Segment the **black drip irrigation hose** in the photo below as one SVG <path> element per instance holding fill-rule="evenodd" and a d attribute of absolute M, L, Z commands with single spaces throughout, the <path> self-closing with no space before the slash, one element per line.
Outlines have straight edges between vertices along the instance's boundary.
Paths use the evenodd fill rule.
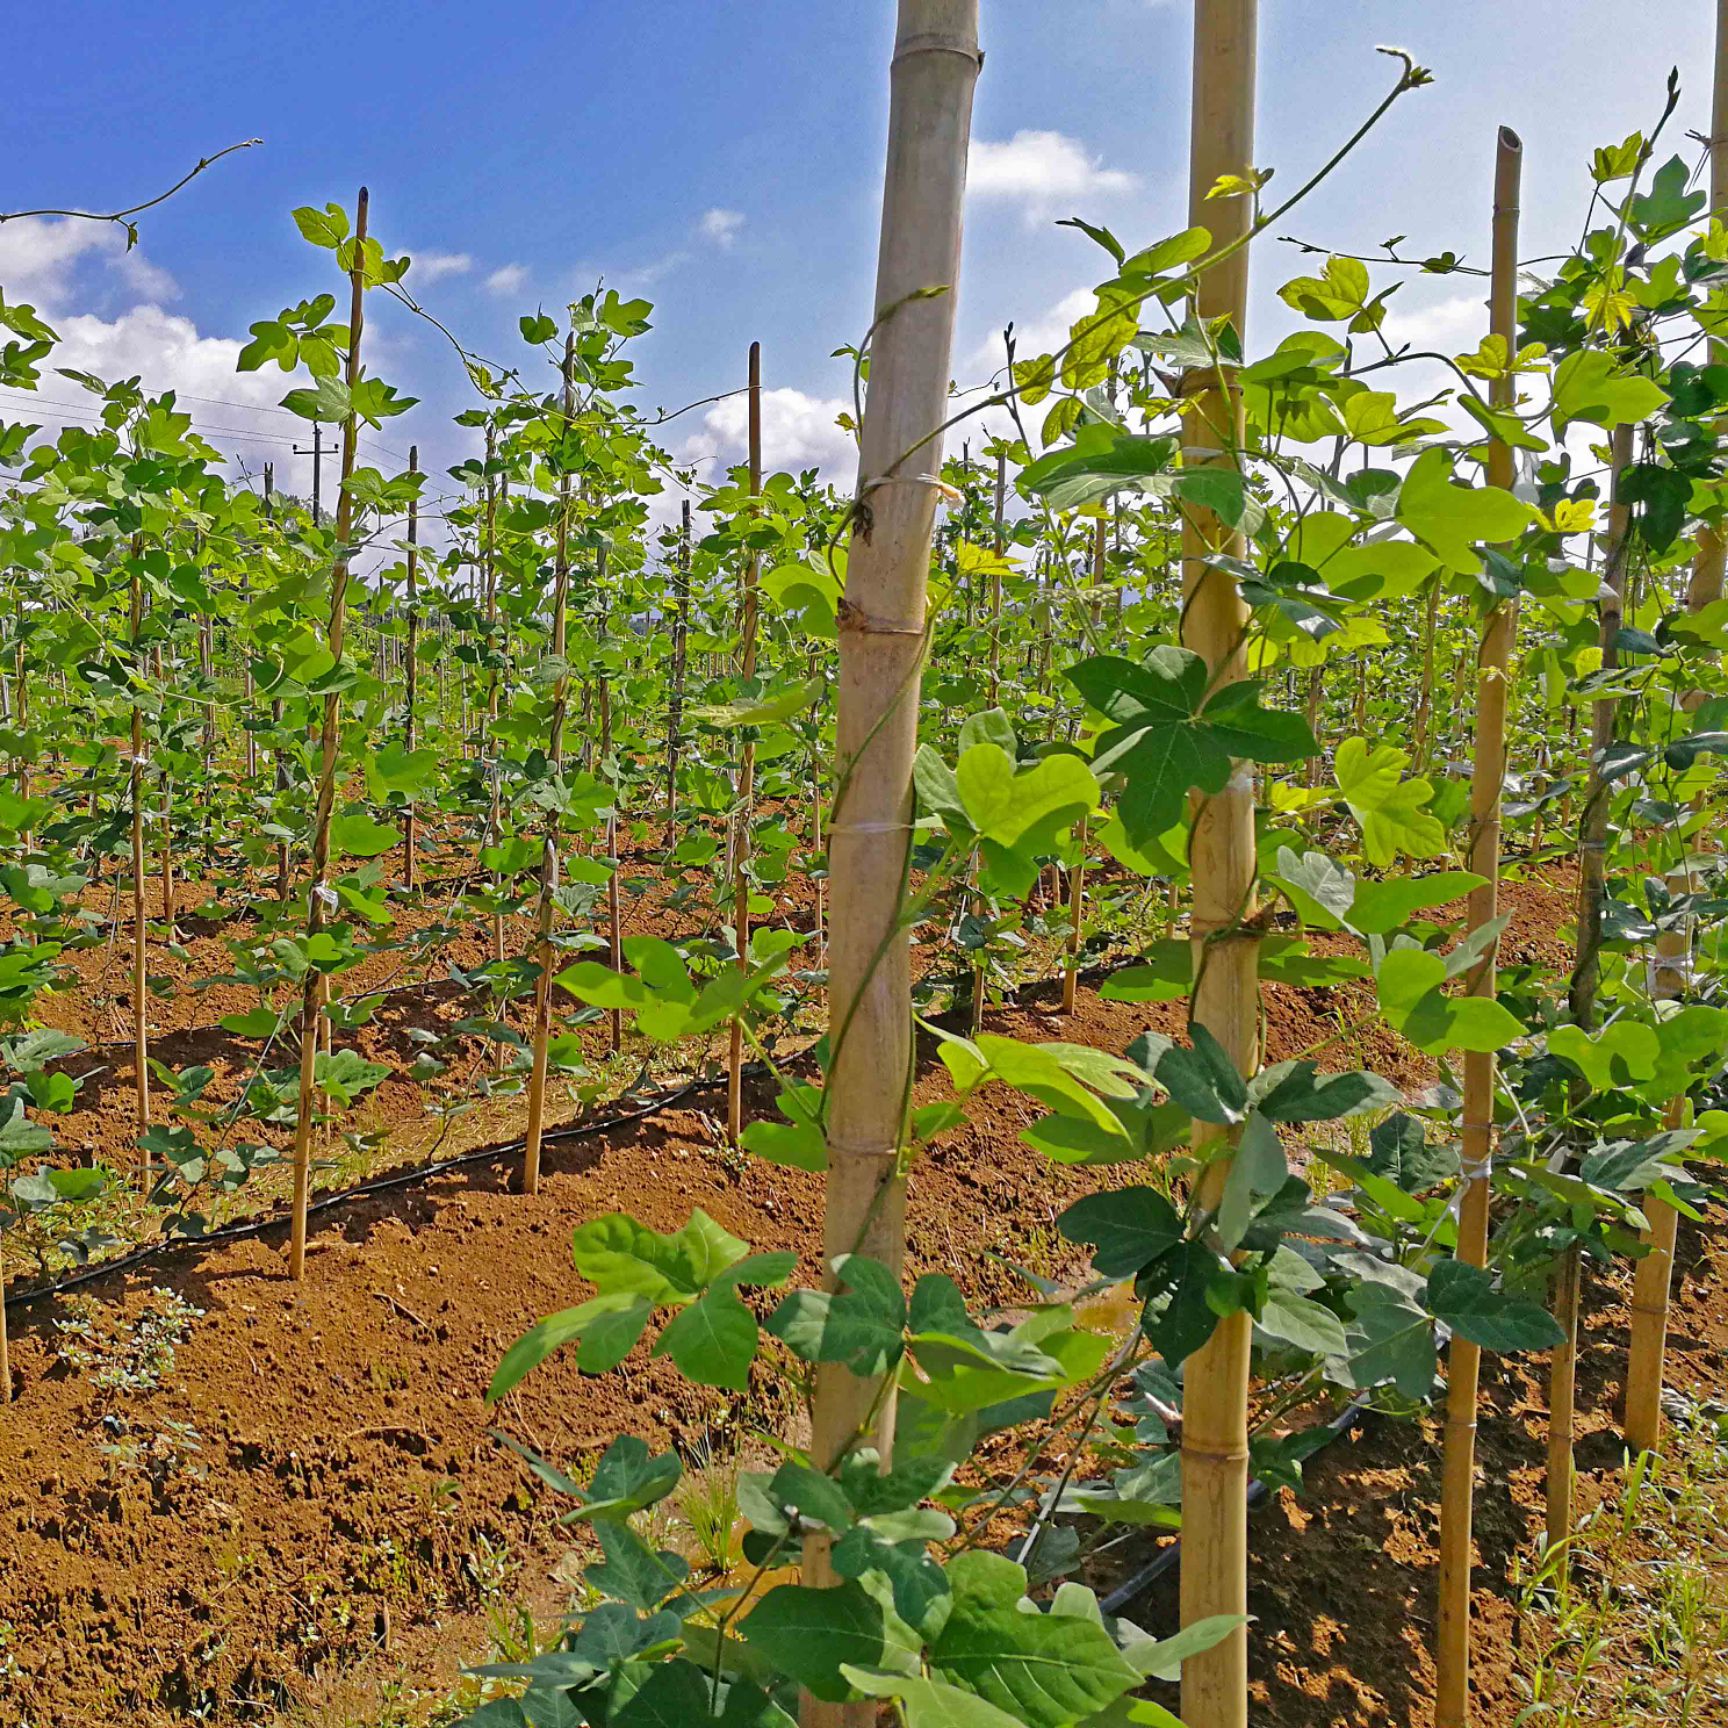
<path fill-rule="evenodd" d="M 155 1242 L 84 1268 L 55 1281 L 3 1294 L 7 1312 L 74 1290 L 105 1277 L 176 1254 L 258 1236 L 290 1223 L 289 1214 L 275 1212 L 200 1234 Z M 308 1205 L 308 1218 L 374 1194 L 430 1180 L 450 1171 L 495 1161 L 525 1149 L 525 1138 L 492 1144 L 443 1160 L 391 1172 L 316 1199 Z M 592 1121 L 544 1129 L 542 1141 L 589 1138 L 650 1118 L 695 1093 L 715 1089 L 723 1082 L 720 1076 L 700 1076 L 656 1095 L 641 1107 Z M 1052 984 L 1050 980 L 1036 980 L 1005 994 L 1015 1003 Z M 774 1072 L 767 1062 L 743 1063 L 741 1073 L 751 1078 L 765 1077 Z M 1111 974 L 1117 968 L 1107 963 L 1081 969 L 1081 978 L 1093 979 Z M 805 1049 L 789 1057 L 788 1066 L 809 1052 Z M 421 986 L 401 985 L 403 990 Z"/>
<path fill-rule="evenodd" d="M 69 1292 L 103 1278 L 177 1254 L 256 1237 L 290 1223 L 290 1214 L 274 1212 L 197 1235 L 165 1239 L 81 1269 L 51 1283 L 5 1293 L 4 1306 L 9 1311 Z M 370 1179 L 316 1199 L 307 1207 L 309 1217 L 382 1193 L 428 1181 L 451 1171 L 500 1160 L 525 1149 L 524 1138 L 488 1145 L 427 1165 L 416 1165 Z M 592 1138 L 652 1117 L 692 1094 L 716 1088 L 722 1083 L 718 1077 L 698 1077 L 657 1095 L 638 1108 L 588 1122 L 579 1122 L 543 1130 L 542 1141 Z M 744 1073 L 755 1078 L 768 1072 L 766 1063 L 751 1063 L 744 1066 Z"/>
<path fill-rule="evenodd" d="M 1166 1576 L 1179 1569 L 1182 1544 L 1179 1536 L 1160 1547 L 1148 1561 L 1099 1601 L 1101 1612 L 1112 1615 L 1120 1614 Z M 1328 1423 L 1324 1425 L 1327 1439 L 1311 1456 L 1316 1455 L 1351 1433 L 1372 1410 L 1371 1396 L 1363 1394 L 1354 1399 Z M 1264 1481 L 1254 1477 L 1248 1484 L 1246 1497 L 1248 1509 L 1252 1509 L 1268 1497 L 1269 1489 Z"/>

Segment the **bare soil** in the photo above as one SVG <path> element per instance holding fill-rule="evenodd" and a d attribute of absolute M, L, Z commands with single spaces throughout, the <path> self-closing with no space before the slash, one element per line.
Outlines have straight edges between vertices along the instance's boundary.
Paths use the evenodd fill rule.
<path fill-rule="evenodd" d="M 112 1391 L 57 1357 L 64 1302 L 39 1301 L 13 1317 L 17 1402 L 0 1413 L 0 1720 L 10 1728 L 276 1720 L 348 1722 L 332 1699 L 376 1699 L 403 1677 L 434 1689 L 483 1652 L 489 1617 L 520 1601 L 553 1617 L 568 1591 L 573 1540 L 551 1502 L 491 1432 L 498 1425 L 567 1466 L 588 1463 L 621 1431 L 698 1456 L 727 1453 L 787 1421 L 785 1386 L 764 1371 L 740 1397 L 701 1391 L 640 1349 L 617 1374 L 589 1379 L 556 1358 L 494 1412 L 482 1397 L 501 1352 L 538 1317 L 583 1299 L 567 1250 L 573 1225 L 616 1209 L 671 1230 L 699 1206 L 754 1247 L 794 1247 L 812 1275 L 819 1256 L 820 1180 L 727 1153 L 708 1096 L 593 1140 L 552 1142 L 540 1195 L 516 1195 L 510 1157 L 340 1205 L 317 1220 L 304 1285 L 285 1280 L 283 1232 L 172 1254 L 89 1287 L 108 1312 L 137 1315 L 163 1287 L 203 1311 L 154 1389 Z M 1314 1460 L 1302 1500 L 1281 1496 L 1255 1522 L 1257 1724 L 1425 1722 L 1436 1451 L 1425 1429 L 1383 1426 Z M 1002 1260 L 1060 1279 L 1081 1271 L 1053 1227 L 1060 1209 L 1099 1178 L 1054 1167 L 1018 1140 L 1036 1107 L 998 1089 L 976 1120 L 942 1140 L 915 1173 L 907 1233 L 911 1269 L 948 1271 L 979 1302 L 1013 1303 L 1024 1290 Z M 1485 1374 L 1482 1687 L 1497 1711 L 1509 1685 L 1492 1651 L 1511 1625 L 1497 1588 L 1540 1503 L 1539 1389 L 1521 1371 Z M 1372 1023 L 1367 989 L 1268 990 L 1268 1059 L 1313 1053 L 1328 1067 L 1370 1065 L 1411 1089 L 1432 1079 L 1432 1065 Z M 992 1030 L 1122 1050 L 1146 1028 L 1179 1029 L 1179 1007 L 1108 1003 L 1086 988 L 1072 1018 L 1039 991 L 990 1016 Z M 212 1093 L 240 1084 L 251 1050 L 207 1025 L 230 1005 L 215 991 L 162 1006 L 157 1053 L 218 1068 Z M 132 1141 L 128 1074 L 119 1065 L 92 1075 L 64 1134 L 78 1150 L 119 1158 Z M 1569 905 L 1565 882 L 1512 887 L 1511 957 L 1553 962 Z M 1698 1376 L 1723 1364 L 1728 1311 L 1690 1274 L 1682 1283 L 1680 1367 Z M 397 1067 L 412 1054 L 405 1030 L 438 1014 L 444 985 L 398 998 L 352 1042 Z M 1602 1411 L 1625 1317 L 1599 1303 L 1583 1368 L 1586 1409 Z M 372 1096 L 370 1122 L 398 1146 L 426 1127 L 421 1089 L 393 1079 Z M 1593 1471 L 1618 1461 L 1606 1415 L 1593 1416 L 1581 1459 Z M 469 1141 L 515 1131 L 513 1099 L 471 1119 Z M 51 1022 L 110 1037 L 72 994 L 57 999 Z M 227 951 L 192 945 L 185 977 L 225 968 Z M 483 944 L 470 931 L 449 955 L 472 966 Z M 942 1095 L 936 1065 L 926 1061 L 920 1096 Z M 637 929 L 666 916 L 644 897 Z"/>

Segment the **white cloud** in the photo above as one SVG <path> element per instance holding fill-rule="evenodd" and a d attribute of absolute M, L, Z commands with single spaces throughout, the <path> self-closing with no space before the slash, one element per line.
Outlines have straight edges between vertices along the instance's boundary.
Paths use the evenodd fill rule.
<path fill-rule="evenodd" d="M 1473 351 L 1488 332 L 1488 309 L 1484 295 L 1459 294 L 1422 306 L 1411 306 L 1401 294 L 1390 301 L 1382 331 L 1394 350 L 1407 345 L 1416 350 L 1452 354 Z"/>
<path fill-rule="evenodd" d="M 850 410 L 850 403 L 839 398 L 820 398 L 787 386 L 762 391 L 763 460 L 766 469 L 793 471 L 815 466 L 823 468 L 827 480 L 848 486 L 856 475 L 857 453 L 853 438 L 836 424 L 837 415 Z M 677 452 L 680 463 L 702 464 L 702 479 L 719 480 L 723 469 L 745 458 L 748 420 L 748 398 L 741 392 L 707 409 L 700 430 L 687 437 Z"/>
<path fill-rule="evenodd" d="M 467 274 L 473 267 L 473 257 L 467 253 L 429 252 L 413 256 L 413 275 L 423 282 L 433 282 L 449 276 Z"/>
<path fill-rule="evenodd" d="M 72 291 L 78 263 L 85 259 L 101 260 L 137 296 L 156 301 L 176 296 L 180 290 L 172 275 L 150 262 L 138 248 L 127 250 L 124 231 L 118 226 L 77 219 L 20 218 L 0 226 L 0 282 L 10 299 L 50 307 L 63 303 Z"/>
<path fill-rule="evenodd" d="M 705 212 L 699 221 L 699 230 L 704 237 L 723 249 L 728 249 L 734 245 L 746 219 L 742 212 L 716 207 Z"/>
<path fill-rule="evenodd" d="M 527 267 L 518 263 L 511 263 L 495 269 L 486 277 L 484 285 L 488 293 L 504 298 L 515 293 L 525 284 L 528 273 Z"/>
<path fill-rule="evenodd" d="M 1005 141 L 975 140 L 971 145 L 968 170 L 968 192 L 975 197 L 1023 203 L 1030 216 L 1046 211 L 1053 204 L 1122 193 L 1136 188 L 1139 179 L 1129 172 L 1104 167 L 1078 140 L 1053 130 L 1022 130 Z"/>

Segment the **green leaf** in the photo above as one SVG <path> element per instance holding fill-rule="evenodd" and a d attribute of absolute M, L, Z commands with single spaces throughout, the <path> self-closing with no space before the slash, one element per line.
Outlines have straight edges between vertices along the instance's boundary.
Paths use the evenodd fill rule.
<path fill-rule="evenodd" d="M 1555 1028 L 1549 1035 L 1549 1051 L 1575 1066 L 1596 1092 L 1628 1088 L 1655 1075 L 1662 1048 L 1657 1029 L 1636 1021 L 1619 1020 L 1592 1037 L 1577 1025 L 1568 1024 Z"/>
<path fill-rule="evenodd" d="M 1465 896 L 1484 883 L 1485 879 L 1468 871 L 1444 871 L 1425 876 L 1359 882 L 1346 920 L 1352 928 L 1365 935 L 1385 935 L 1403 926 L 1414 912 L 1445 904 Z"/>
<path fill-rule="evenodd" d="M 399 845 L 401 836 L 393 825 L 376 821 L 362 809 L 344 813 L 333 820 L 331 834 L 331 848 L 334 853 L 349 856 L 372 857 L 377 856 Z"/>
<path fill-rule="evenodd" d="M 686 1378 L 698 1384 L 741 1390 L 747 1385 L 749 1369 L 756 1352 L 759 1331 L 754 1317 L 730 1288 L 713 1288 L 676 1315 L 661 1334 L 652 1354 L 670 1355 Z"/>
<path fill-rule="evenodd" d="M 1648 378 L 1627 367 L 1602 348 L 1590 347 L 1577 350 L 1560 361 L 1553 374 L 1553 430 L 1558 438 L 1572 422 L 1581 420 L 1607 430 L 1646 419 L 1668 400 L 1667 392 Z"/>
<path fill-rule="evenodd" d="M 783 722 L 801 712 L 820 697 L 826 686 L 825 678 L 817 676 L 775 694 L 758 697 L 741 697 L 727 704 L 693 707 L 688 711 L 691 717 L 709 726 L 723 730 L 746 726 L 761 727 Z"/>
<path fill-rule="evenodd" d="M 1126 782 L 1117 811 L 1131 843 L 1145 845 L 1181 820 L 1189 790 L 1217 793 L 1228 783 L 1234 758 L 1276 763 L 1303 759 L 1317 747 L 1301 716 L 1259 708 L 1257 683 L 1234 684 L 1207 700 L 1208 676 L 1203 659 L 1187 650 L 1167 645 L 1156 648 L 1141 665 L 1117 656 L 1098 656 L 1069 669 L 1066 676 L 1091 706 L 1112 724 L 1099 739 L 1093 765 L 1097 773 L 1118 772 Z"/>
<path fill-rule="evenodd" d="M 1168 469 L 1178 443 L 1170 437 L 1152 438 L 1127 434 L 1108 424 L 1095 423 L 1079 427 L 1071 444 L 1040 457 L 1021 470 L 1018 483 L 1024 492 L 1045 498 L 1056 510 L 1069 510 L 1095 503 L 1123 490 L 1136 489 L 1147 479 Z"/>
<path fill-rule="evenodd" d="M 1346 1354 L 1347 1346 L 1344 1324 L 1331 1310 L 1308 1298 L 1275 1286 L 1268 1291 L 1256 1321 L 1264 1332 L 1311 1354 L 1327 1357 L 1340 1357 Z"/>
<path fill-rule="evenodd" d="M 1190 1657 L 1201 1655 L 1215 1647 L 1239 1627 L 1247 1623 L 1246 1616 L 1220 1615 L 1194 1621 L 1168 1639 L 1131 1643 L 1124 1651 L 1125 1656 L 1145 1677 L 1170 1682 L 1179 1680 L 1181 1664 Z M 1127 1717 L 1127 1721 L 1156 1721 L 1152 1718 Z"/>
<path fill-rule="evenodd" d="M 1439 820 L 1425 809 L 1433 795 L 1433 784 L 1425 778 L 1401 779 L 1401 771 L 1410 761 L 1409 753 L 1390 745 L 1370 746 L 1364 738 L 1345 739 L 1336 750 L 1334 775 L 1346 802 L 1362 827 L 1366 854 L 1371 864 L 1385 869 L 1401 854 L 1417 857 L 1438 856 L 1446 850 L 1445 830 Z"/>
<path fill-rule="evenodd" d="M 975 1694 L 944 1683 L 917 1676 L 869 1670 L 847 1665 L 844 1673 L 855 1689 L 868 1697 L 898 1700 L 908 1728 L 1021 1728 L 1020 1720 L 1002 1711 Z"/>
<path fill-rule="evenodd" d="M 1436 448 L 1425 451 L 1411 466 L 1398 496 L 1397 517 L 1451 569 L 1474 575 L 1482 567 L 1476 547 L 1509 542 L 1534 520 L 1534 511 L 1505 490 L 1496 487 L 1459 485 L 1451 479 L 1451 460 L 1444 450 Z"/>
<path fill-rule="evenodd" d="M 586 1343 L 589 1333 L 598 1328 L 600 1360 L 584 1364 L 579 1351 L 578 1366 L 592 1372 L 606 1371 L 621 1362 L 645 1327 L 653 1306 L 647 1299 L 624 1292 L 608 1293 L 540 1321 L 510 1347 L 501 1361 L 487 1390 L 487 1402 L 495 1402 L 507 1394 L 534 1368 L 567 1343 Z"/>
<path fill-rule="evenodd" d="M 888 1646 L 883 1608 L 854 1580 L 832 1588 L 820 1589 L 782 1583 L 767 1593 L 740 1625 L 740 1636 L 779 1672 L 792 1678 L 822 1701 L 841 1702 L 851 1694 L 844 1668 L 877 1669 Z"/>
<path fill-rule="evenodd" d="M 1524 1026 L 1497 1000 L 1478 996 L 1446 996 L 1441 987 L 1447 979 L 1446 964 L 1441 956 L 1417 948 L 1398 948 L 1387 954 L 1377 974 L 1378 999 L 1392 1026 L 1418 1048 L 1438 1055 L 1452 1048 L 1486 1053 L 1499 1050 L 1523 1034 Z"/>
<path fill-rule="evenodd" d="M 1132 1277 L 1174 1247 L 1183 1237 L 1182 1221 L 1166 1197 L 1146 1187 L 1131 1187 L 1087 1196 L 1064 1210 L 1056 1220 L 1058 1232 L 1067 1240 L 1094 1246 L 1093 1268 L 1101 1278 Z"/>
<path fill-rule="evenodd" d="M 717 1275 L 745 1256 L 748 1245 L 726 1232 L 698 1207 L 682 1230 L 669 1234 L 660 1233 L 622 1213 L 609 1214 L 577 1227 L 572 1236 L 572 1256 L 577 1269 L 605 1293 L 638 1295 L 653 1303 L 686 1302 L 694 1299 Z"/>
<path fill-rule="evenodd" d="M 1100 792 L 1094 775 L 1080 758 L 1066 754 L 1049 755 L 1029 768 L 1021 770 L 998 744 L 986 742 L 975 745 L 960 757 L 955 774 L 956 786 L 973 831 L 1011 849 L 1035 831 L 1043 835 L 1054 822 L 1066 826 L 1097 807 Z"/>
<path fill-rule="evenodd" d="M 634 1435 L 620 1435 L 608 1447 L 596 1465 L 586 1494 L 576 1516 L 584 1520 L 625 1517 L 665 1498 L 678 1485 L 683 1469 L 676 1454 L 653 1455 L 645 1441 Z"/>
<path fill-rule="evenodd" d="M 1000 1556 L 973 1549 L 954 1558 L 947 1569 L 953 1603 L 948 1618 L 927 1652 L 931 1676 L 979 1696 L 1025 1728 L 1064 1728 L 1107 1707 L 1137 1684 L 1140 1677 L 1101 1625 L 1074 1614 L 1044 1613 L 1026 1603 L 1027 1578 L 1024 1568 Z"/>
<path fill-rule="evenodd" d="M 1490 1273 L 1455 1258 L 1439 1261 L 1430 1276 L 1425 1301 L 1430 1312 L 1457 1333 L 1482 1348 L 1501 1353 L 1549 1350 L 1562 1342 L 1564 1334 L 1552 1315 L 1537 1301 L 1496 1290 Z"/>
<path fill-rule="evenodd" d="M 1160 1057 L 1152 1073 L 1176 1103 L 1197 1119 L 1222 1126 L 1242 1121 L 1248 1102 L 1247 1088 L 1232 1059 L 1206 1027 L 1196 1022 L 1191 1027 L 1192 1048 L 1172 1044 Z"/>
<path fill-rule="evenodd" d="M 906 1316 L 904 1297 L 898 1282 L 883 1264 L 863 1256 L 848 1256 L 835 1261 L 836 1292 L 797 1290 L 784 1299 L 765 1326 L 807 1363 L 838 1362 L 860 1377 L 871 1378 L 884 1374 L 901 1355 Z"/>

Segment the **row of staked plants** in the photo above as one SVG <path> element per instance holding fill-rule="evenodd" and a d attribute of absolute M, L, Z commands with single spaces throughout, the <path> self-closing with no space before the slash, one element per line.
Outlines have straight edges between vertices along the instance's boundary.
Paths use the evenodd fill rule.
<path fill-rule="evenodd" d="M 697 1385 L 735 1390 L 770 1372 L 806 1389 L 823 1445 L 777 1436 L 778 1468 L 741 1477 L 746 1567 L 711 1589 L 644 1532 L 682 1465 L 622 1435 L 586 1482 L 529 1457 L 597 1542 L 583 1613 L 534 1661 L 495 1670 L 475 1725 L 791 1722 L 862 1720 L 888 1704 L 913 1728 L 1176 1722 L 1156 1686 L 1187 1668 L 1189 1728 L 1243 1720 L 1213 1682 L 1246 1644 L 1241 1611 L 1193 1613 L 1165 1640 L 1099 1609 L 1091 1558 L 1129 1527 L 1179 1532 L 1199 1453 L 1184 1406 L 1243 1339 L 1239 1475 L 1293 1486 L 1325 1430 L 1291 1419 L 1355 1399 L 1398 1416 L 1425 1409 L 1461 1349 L 1566 1354 L 1578 1263 L 1666 1268 L 1675 1216 L 1700 1217 L 1727 1134 L 1722 877 L 1712 814 L 1728 740 L 1720 554 L 1728 239 L 1694 163 L 1660 148 L 1677 96 L 1654 128 L 1598 151 L 1577 249 L 1519 272 L 1514 325 L 1455 355 L 1400 350 L 1386 320 L 1409 273 L 1484 275 L 1466 256 L 1330 253 L 1278 291 L 1300 328 L 1265 348 L 1210 294 L 1288 211 L 1250 162 L 1202 177 L 1193 225 L 1144 246 L 1078 221 L 1100 264 L 1096 303 L 1052 354 L 1005 353 L 997 378 L 947 405 L 963 449 L 926 476 L 941 428 L 846 497 L 811 475 L 731 473 L 670 528 L 656 502 L 678 483 L 628 359 L 652 309 L 608 291 L 521 321 L 524 354 L 507 365 L 462 349 L 475 453 L 445 479 L 362 461 L 411 402 L 361 365 L 362 316 L 422 316 L 410 271 L 338 205 L 294 214 L 351 299 L 321 291 L 255 324 L 240 366 L 283 371 L 285 411 L 338 430 L 342 465 L 334 513 L 241 480 L 174 395 L 54 370 L 55 333 L 29 308 L 0 299 L 0 387 L 88 391 L 87 425 L 0 421 L 0 662 L 5 670 L 1 982 L 5 1244 L 53 1266 L 109 1248 L 114 1224 L 200 1233 L 291 1164 L 302 1221 L 321 1142 L 387 1075 L 353 1039 L 384 1000 L 344 981 L 383 954 L 411 984 L 447 978 L 442 954 L 462 935 L 487 957 L 457 972 L 460 1018 L 426 1038 L 409 1074 L 446 1111 L 474 1092 L 597 1108 L 645 1051 L 695 1070 L 731 1043 L 773 1075 L 777 1112 L 741 1128 L 746 1152 L 836 1181 L 833 1092 L 856 1001 L 821 1012 L 852 886 L 836 848 L 870 753 L 836 759 L 841 664 L 885 624 L 848 576 L 886 553 L 890 509 L 945 510 L 916 551 L 930 604 L 882 712 L 917 720 L 905 776 L 898 894 L 873 971 L 916 933 L 923 961 L 906 991 L 904 1084 L 879 1196 L 917 1182 L 919 1158 L 1009 1089 L 1042 1109 L 1024 1139 L 1056 1163 L 1098 1172 L 1058 1225 L 1091 1272 L 1077 1291 L 1034 1278 L 1012 1313 L 976 1312 L 945 1274 L 906 1284 L 875 1210 L 830 1221 L 827 1267 L 743 1243 L 700 1212 L 668 1235 L 619 1213 L 577 1227 L 573 1266 L 593 1294 L 530 1329 L 498 1367 L 498 1398 L 559 1348 L 605 1374 L 646 1340 Z M 53 1133 L 78 1107 L 77 1042 L 46 1023 L 79 955 L 127 939 L 137 1148 L 130 1167 L 77 1163 Z M 152 963 L 202 915 L 225 916 L 230 970 L 258 1006 L 221 1019 L 249 1077 L 233 1097 L 151 1056 Z M 1181 1036 L 1150 1028 L 1123 1053 L 987 1031 L 990 1006 L 1027 981 L 1110 962 L 1106 1000 L 1189 1006 Z M 1482 761 L 1513 872 L 1581 886 L 1574 967 L 1493 964 L 1507 919 L 1484 903 Z M 1325 1047 L 1270 1064 L 1204 1010 L 1206 988 L 1247 952 L 1249 983 L 1333 989 L 1345 1020 Z M 866 451 L 897 342 L 935 330 L 946 378 L 955 284 L 888 296 L 854 359 Z M 1247 813 L 1247 894 L 1204 931 L 1188 919 L 1207 828 L 1236 799 Z M 1380 1027 L 1426 1057 L 1439 1079 L 1419 1095 L 1335 1060 Z M 650 863 L 701 933 L 676 939 L 628 925 Z M 1196 638 L 1196 595 L 1210 583 L 1238 606 L 1230 640 Z M 946 1096 L 913 1106 L 913 1028 L 935 1042 Z M 1476 685 L 1504 692 L 1504 764 L 1480 753 Z M 1133 1321 L 1114 1335 L 1082 1320 L 1075 1303 L 1120 1288 Z M 1488 1122 L 1463 1120 L 1460 1063 L 1489 1059 Z M 1556 1453 L 1549 1539 L 1564 1540 L 1570 1433 Z M 449 1093 L 462 1039 L 484 1049 L 484 1078 Z M 1377 117 L 1428 81 L 1404 58 Z M 967 104 L 977 63 L 957 55 L 949 102 Z M 1208 1527 L 1189 1538 L 1183 1570 L 1205 1576 Z M 1472 1126 L 1498 1151 L 1466 1160 Z"/>

